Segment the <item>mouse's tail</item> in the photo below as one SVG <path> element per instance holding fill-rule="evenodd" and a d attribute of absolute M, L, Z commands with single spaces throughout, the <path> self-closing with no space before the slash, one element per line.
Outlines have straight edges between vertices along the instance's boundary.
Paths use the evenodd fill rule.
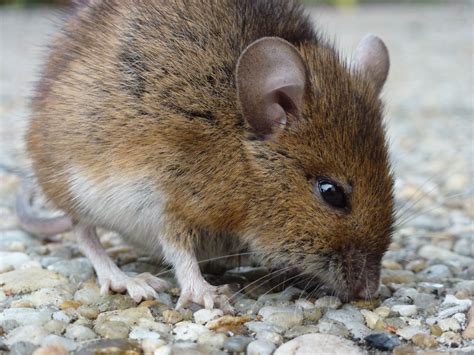
<path fill-rule="evenodd" d="M 17 195 L 15 204 L 16 214 L 21 228 L 26 231 L 37 236 L 48 237 L 72 230 L 73 226 L 71 218 L 66 215 L 57 217 L 47 218 L 35 217 L 30 203 L 32 195 L 32 186 L 24 182 L 21 187 L 20 191 Z"/>

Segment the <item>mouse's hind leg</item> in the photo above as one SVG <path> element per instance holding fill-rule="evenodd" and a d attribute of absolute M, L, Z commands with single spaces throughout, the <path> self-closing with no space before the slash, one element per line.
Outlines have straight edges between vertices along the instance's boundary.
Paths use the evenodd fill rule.
<path fill-rule="evenodd" d="M 169 287 L 169 283 L 148 273 L 144 273 L 133 277 L 126 274 L 117 266 L 107 254 L 96 234 L 95 227 L 91 226 L 77 225 L 74 230 L 79 247 L 84 254 L 91 262 L 96 272 L 101 289 L 101 294 L 107 294 L 109 290 L 117 292 L 122 292 L 127 291 L 134 301 L 139 302 L 143 299 L 151 299 L 156 298 L 156 291 L 161 291 Z"/>

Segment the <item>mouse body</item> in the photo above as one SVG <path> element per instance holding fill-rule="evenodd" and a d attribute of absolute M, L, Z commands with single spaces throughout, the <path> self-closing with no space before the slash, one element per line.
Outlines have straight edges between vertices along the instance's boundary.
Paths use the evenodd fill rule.
<path fill-rule="evenodd" d="M 210 285 L 202 276 L 198 262 L 204 256 L 228 254 L 246 248 L 262 263 L 274 268 L 291 269 L 328 285 L 340 298 L 372 297 L 378 288 L 381 259 L 389 244 L 393 223 L 393 184 L 383 123 L 383 108 L 379 95 L 388 73 L 388 51 L 379 37 L 367 36 L 358 46 L 350 64 L 344 62 L 330 41 L 321 36 L 300 4 L 285 0 L 205 0 L 197 2 L 180 0 L 139 0 L 129 1 L 99 0 L 83 2 L 66 21 L 61 34 L 55 39 L 32 103 L 32 118 L 25 138 L 37 181 L 45 195 L 66 216 L 47 222 L 28 216 L 26 203 L 18 202 L 19 215 L 25 229 L 49 234 L 73 228 L 79 245 L 94 266 L 102 291 L 127 291 L 136 301 L 151 298 L 168 283 L 148 273 L 132 277 L 123 273 L 106 254 L 95 233 L 97 226 L 119 232 L 126 240 L 143 246 L 151 254 L 161 254 L 172 267 L 182 290 L 177 307 L 192 301 L 210 308 L 228 301 L 223 289 Z"/>

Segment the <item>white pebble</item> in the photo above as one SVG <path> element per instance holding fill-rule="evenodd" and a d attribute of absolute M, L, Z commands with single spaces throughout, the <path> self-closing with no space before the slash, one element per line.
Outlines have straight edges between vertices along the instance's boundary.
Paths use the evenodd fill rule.
<path fill-rule="evenodd" d="M 223 311 L 219 309 L 211 309 L 213 310 L 205 309 L 201 309 L 194 313 L 194 319 L 197 324 L 205 324 L 212 320 L 216 319 L 222 316 L 223 316 Z"/>
<path fill-rule="evenodd" d="M 397 312 L 402 316 L 407 317 L 412 316 L 417 314 L 417 307 L 414 305 L 395 305 L 392 307 L 392 311 Z"/>
<path fill-rule="evenodd" d="M 252 341 L 247 347 L 247 355 L 271 355 L 275 349 L 277 347 L 272 342 L 265 340 L 255 340 L 257 341 Z"/>

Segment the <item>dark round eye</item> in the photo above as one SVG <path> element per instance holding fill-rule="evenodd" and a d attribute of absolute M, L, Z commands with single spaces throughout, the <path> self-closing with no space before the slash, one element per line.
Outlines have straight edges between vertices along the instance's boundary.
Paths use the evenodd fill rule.
<path fill-rule="evenodd" d="M 347 201 L 346 196 L 343 189 L 339 186 L 333 182 L 327 179 L 320 179 L 316 182 L 320 193 L 325 202 L 332 206 L 332 207 L 342 209 L 347 207 Z"/>

